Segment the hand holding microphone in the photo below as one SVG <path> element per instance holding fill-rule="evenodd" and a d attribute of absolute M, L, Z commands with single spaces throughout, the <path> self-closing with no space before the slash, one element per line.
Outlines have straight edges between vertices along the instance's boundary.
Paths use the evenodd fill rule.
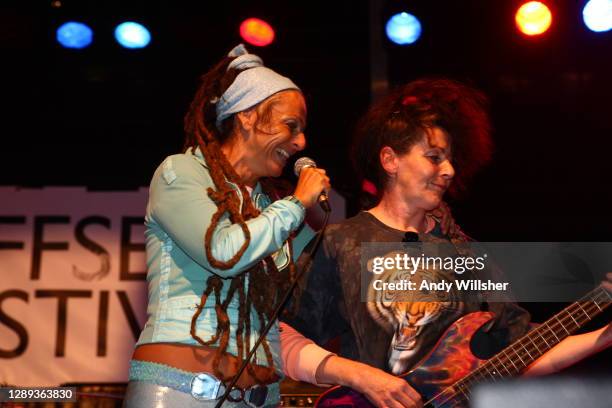
<path fill-rule="evenodd" d="M 298 179 L 297 185 L 293 195 L 301 201 L 303 205 L 307 208 L 311 207 L 317 200 L 325 212 L 331 211 L 327 197 L 326 191 L 331 188 L 329 177 L 327 177 L 325 170 L 317 168 L 316 163 L 311 159 L 307 157 L 302 157 L 295 162 L 294 171 Z"/>

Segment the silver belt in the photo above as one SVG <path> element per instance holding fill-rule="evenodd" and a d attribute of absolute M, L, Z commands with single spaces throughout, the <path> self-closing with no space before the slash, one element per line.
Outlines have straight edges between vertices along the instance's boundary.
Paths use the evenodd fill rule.
<path fill-rule="evenodd" d="M 194 375 L 191 381 L 190 386 L 191 395 L 198 400 L 207 401 L 219 399 L 226 393 L 226 387 L 222 382 L 212 374 L 203 372 Z M 235 386 L 230 392 L 227 399 L 231 402 L 244 402 L 249 406 L 255 408 L 259 408 L 264 405 L 268 394 L 268 387 L 265 385 L 255 385 L 245 390 Z"/>

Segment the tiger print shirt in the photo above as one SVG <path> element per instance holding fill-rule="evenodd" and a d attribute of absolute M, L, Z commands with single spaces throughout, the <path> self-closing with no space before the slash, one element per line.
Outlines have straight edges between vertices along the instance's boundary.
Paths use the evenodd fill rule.
<path fill-rule="evenodd" d="M 401 242 L 405 233 L 385 225 L 368 212 L 362 212 L 354 217 L 328 227 L 321 246 L 316 253 L 312 266 L 301 283 L 302 288 L 296 313 L 291 317 L 283 318 L 287 323 L 321 346 L 330 346 L 330 341 L 340 340 L 338 355 L 362 362 L 395 374 L 400 374 L 410 369 L 429 352 L 448 326 L 462 315 L 487 308 L 495 313 L 497 317 L 485 331 L 474 337 L 472 344 L 478 357 L 488 358 L 527 331 L 530 318 L 527 312 L 513 302 L 483 304 L 473 299 L 463 299 L 459 293 L 447 302 L 435 302 L 424 293 L 415 290 L 414 298 L 368 307 L 368 302 L 361 301 L 361 242 Z M 436 226 L 429 234 L 418 234 L 421 242 L 448 242 L 441 232 L 440 225 Z"/>

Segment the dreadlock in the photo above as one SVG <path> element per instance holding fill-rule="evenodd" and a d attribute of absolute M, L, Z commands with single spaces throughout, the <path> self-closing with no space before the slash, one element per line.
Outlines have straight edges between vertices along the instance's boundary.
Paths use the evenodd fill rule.
<path fill-rule="evenodd" d="M 216 117 L 215 103 L 240 72 L 234 69 L 226 69 L 233 58 L 226 57 L 200 78 L 201 83 L 186 115 L 184 121 L 186 136 L 184 150 L 199 147 L 209 168 L 215 189 L 209 187 L 206 192 L 218 207 L 205 234 L 203 243 L 208 261 L 212 267 L 224 270 L 231 268 L 238 262 L 251 242 L 251 236 L 246 221 L 259 215 L 259 211 L 254 206 L 245 185 L 241 183 L 237 174 L 221 150 L 221 145 L 227 141 L 233 130 L 233 115 L 223 121 L 219 130 L 215 125 Z M 241 363 L 250 349 L 251 321 L 250 308 L 254 308 L 262 329 L 270 318 L 276 305 L 289 284 L 295 277 L 295 266 L 291 255 L 289 266 L 282 271 L 278 270 L 271 256 L 267 256 L 246 272 L 231 279 L 230 285 L 225 299 L 221 299 L 221 290 L 223 286 L 223 279 L 216 275 L 209 277 L 195 313 L 192 318 L 190 334 L 200 344 L 206 346 L 214 345 L 219 342 L 213 361 L 214 374 L 223 381 L 228 381 L 232 377 L 225 377 L 219 370 L 221 359 L 227 349 L 230 336 L 230 323 L 227 311 L 228 305 L 236 295 L 239 303 L 239 320 L 236 328 L 237 356 Z M 211 243 L 213 234 L 221 218 L 227 212 L 231 223 L 240 225 L 246 241 L 231 259 L 224 261 L 218 260 L 213 256 Z M 196 323 L 210 295 L 214 296 L 217 325 L 215 334 L 208 340 L 204 340 L 196 334 Z M 267 361 L 268 370 L 263 370 L 263 376 L 259 378 L 251 365 L 246 366 L 250 373 L 261 385 L 274 370 L 274 363 L 268 342 L 265 338 L 262 344 Z M 260 103 L 256 108 L 260 114 L 258 120 L 268 120 L 270 106 Z M 268 196 L 278 198 L 271 189 L 271 183 L 262 180 L 262 188 Z M 241 207 L 239 198 L 235 191 L 225 180 L 237 184 L 244 199 Z M 291 239 L 289 245 L 291 252 Z"/>

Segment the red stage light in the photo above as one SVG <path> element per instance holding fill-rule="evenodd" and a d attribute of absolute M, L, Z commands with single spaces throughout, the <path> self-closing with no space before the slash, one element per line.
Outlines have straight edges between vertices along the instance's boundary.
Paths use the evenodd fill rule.
<path fill-rule="evenodd" d="M 543 3 L 536 1 L 532 1 L 522 5 L 516 13 L 515 18 L 516 25 L 521 32 L 529 36 L 540 35 L 548 30 L 552 22 L 552 15 L 550 9 Z"/>
<path fill-rule="evenodd" d="M 267 22 L 257 18 L 249 18 L 240 24 L 240 36 L 248 43 L 257 46 L 267 46 L 273 42 L 275 35 L 274 31 L 271 25 L 267 23 Z"/>

